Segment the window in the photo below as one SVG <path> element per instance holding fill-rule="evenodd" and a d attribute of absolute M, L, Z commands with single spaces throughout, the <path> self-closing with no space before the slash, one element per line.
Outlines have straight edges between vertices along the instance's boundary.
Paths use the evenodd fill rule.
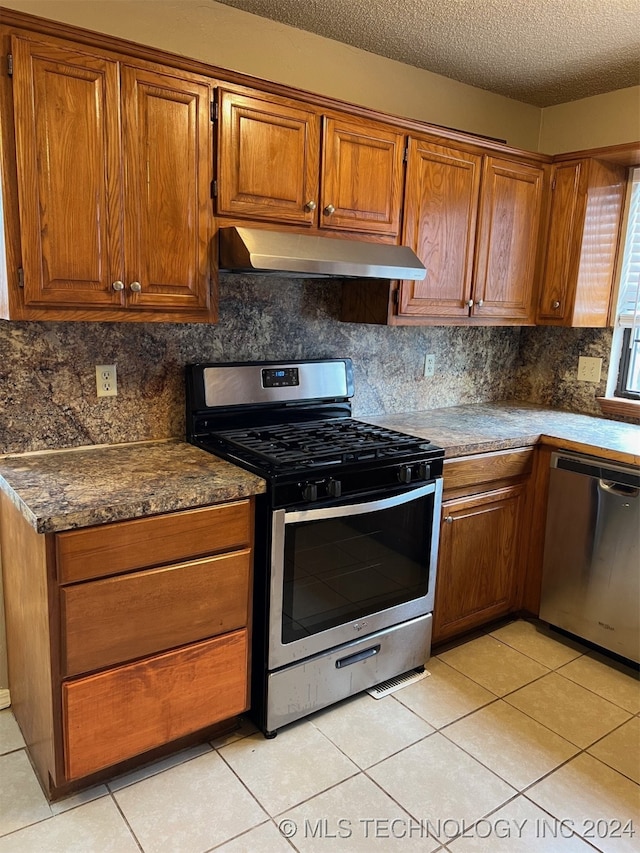
<path fill-rule="evenodd" d="M 640 400 L 640 167 L 632 170 L 630 199 L 621 268 L 619 292 L 616 316 L 616 330 L 614 334 L 614 353 L 618 353 L 618 375 L 613 392 L 615 396 L 636 400 Z"/>

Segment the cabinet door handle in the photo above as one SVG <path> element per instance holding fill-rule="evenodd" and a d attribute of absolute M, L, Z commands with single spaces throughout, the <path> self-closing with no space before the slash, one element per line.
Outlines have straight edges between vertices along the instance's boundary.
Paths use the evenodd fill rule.
<path fill-rule="evenodd" d="M 553 300 L 551 307 L 553 308 L 551 309 L 557 310 L 560 306 L 560 301 L 556 300 L 554 302 Z"/>
<path fill-rule="evenodd" d="M 119 280 L 117 280 L 112 283 L 112 289 L 115 291 L 121 291 L 123 290 L 125 286 L 123 282 Z"/>
<path fill-rule="evenodd" d="M 444 518 L 444 522 L 448 524 L 452 524 L 454 520 L 453 516 L 449 515 Z"/>
<path fill-rule="evenodd" d="M 324 213 L 326 216 L 330 216 L 335 212 L 335 208 L 332 204 L 328 204 L 324 209 Z"/>
<path fill-rule="evenodd" d="M 311 212 L 315 210 L 317 206 L 316 202 L 312 200 L 309 200 L 305 205 L 305 210 L 309 212 Z"/>
<path fill-rule="evenodd" d="M 141 283 L 137 281 L 135 281 L 130 284 L 130 290 L 135 293 L 137 293 L 141 292 L 142 288 Z"/>
<path fill-rule="evenodd" d="M 466 302 L 467 307 L 472 308 L 474 304 L 474 301 L 471 299 Z"/>
<path fill-rule="evenodd" d="M 480 299 L 475 303 L 477 307 L 482 307 L 484 303 L 483 299 Z"/>

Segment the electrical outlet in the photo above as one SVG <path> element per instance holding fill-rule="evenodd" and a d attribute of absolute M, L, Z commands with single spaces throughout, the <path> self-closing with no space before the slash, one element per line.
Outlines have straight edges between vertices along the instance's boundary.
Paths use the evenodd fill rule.
<path fill-rule="evenodd" d="M 434 376 L 435 366 L 435 354 L 425 354 L 424 371 L 424 377 L 430 378 Z"/>
<path fill-rule="evenodd" d="M 117 386 L 116 365 L 96 365 L 96 388 L 98 397 L 113 396 L 117 396 Z"/>
<path fill-rule="evenodd" d="M 580 356 L 578 365 L 577 380 L 582 381 L 597 383 L 601 380 L 602 358 L 590 357 L 584 357 Z"/>

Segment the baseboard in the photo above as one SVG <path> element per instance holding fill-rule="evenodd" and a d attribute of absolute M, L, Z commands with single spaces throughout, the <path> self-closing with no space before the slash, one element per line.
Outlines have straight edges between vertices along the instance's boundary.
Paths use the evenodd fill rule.
<path fill-rule="evenodd" d="M 1 710 L 10 706 L 10 694 L 9 689 L 0 688 L 0 710 Z"/>

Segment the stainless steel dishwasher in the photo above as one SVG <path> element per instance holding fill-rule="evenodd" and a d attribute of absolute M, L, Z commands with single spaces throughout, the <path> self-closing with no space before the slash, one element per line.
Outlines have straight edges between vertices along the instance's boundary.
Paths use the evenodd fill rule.
<path fill-rule="evenodd" d="M 545 539 L 540 619 L 635 662 L 640 662 L 640 469 L 574 453 L 553 453 L 551 465 Z"/>

